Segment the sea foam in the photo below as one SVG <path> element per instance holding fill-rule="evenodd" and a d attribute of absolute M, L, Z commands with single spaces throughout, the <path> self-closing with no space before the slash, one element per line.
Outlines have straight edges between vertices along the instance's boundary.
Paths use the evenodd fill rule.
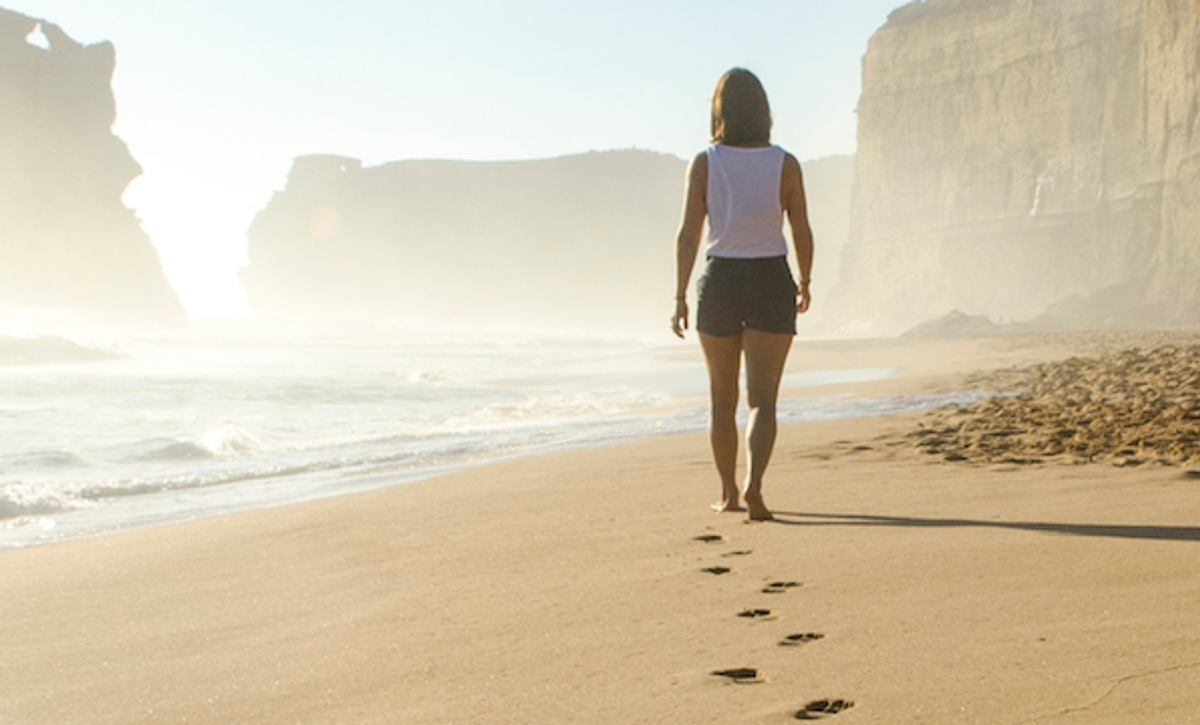
<path fill-rule="evenodd" d="M 334 337 L 308 334 L 307 330 L 247 323 L 246 329 L 182 330 L 137 334 L 119 341 L 122 354 L 101 365 L 0 365 L 0 549 L 309 499 L 404 482 L 465 466 L 517 456 L 705 428 L 707 413 L 703 365 L 643 342 L 581 341 L 556 339 L 411 341 L 390 338 L 376 329 L 357 337 L 339 329 Z M 915 405 L 913 400 L 866 404 L 848 399 L 781 402 L 780 417 L 789 421 L 849 416 Z M 815 385 L 885 377 L 892 371 L 881 369 L 816 372 L 784 384 Z M 83 360 L 97 351 L 55 344 Z"/>

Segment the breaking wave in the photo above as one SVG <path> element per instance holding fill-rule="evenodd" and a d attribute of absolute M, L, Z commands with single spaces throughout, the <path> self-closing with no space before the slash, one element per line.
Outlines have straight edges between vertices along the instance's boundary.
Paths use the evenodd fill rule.
<path fill-rule="evenodd" d="M 123 357 L 112 351 L 84 345 L 65 338 L 54 336 L 20 336 L 0 335 L 0 365 L 44 365 L 87 362 L 116 359 Z"/>

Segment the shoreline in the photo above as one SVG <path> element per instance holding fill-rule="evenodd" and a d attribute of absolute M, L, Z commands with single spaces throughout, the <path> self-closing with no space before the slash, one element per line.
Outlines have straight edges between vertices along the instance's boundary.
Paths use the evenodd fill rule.
<path fill-rule="evenodd" d="M 223 504 L 155 516 L 153 521 L 122 520 L 109 528 L 98 530 L 92 525 L 73 521 L 65 528 L 61 523 L 62 512 L 43 516 L 26 515 L 0 523 L 0 532 L 41 529 L 45 538 L 26 540 L 11 537 L 8 544 L 0 537 L 0 556 L 9 551 L 99 537 L 253 511 L 313 503 L 342 496 L 350 496 L 434 479 L 453 473 L 511 461 L 534 459 L 542 456 L 581 450 L 609 448 L 666 436 L 700 434 L 700 429 L 664 431 L 652 430 L 656 414 L 642 412 L 632 416 L 645 430 L 531 447 L 478 460 L 439 463 L 419 470 L 362 472 L 353 477 L 355 483 L 313 490 L 307 494 L 281 499 L 264 498 L 239 505 Z M 974 398 L 970 392 L 896 394 L 873 397 L 855 394 L 862 385 L 882 381 L 869 381 L 865 383 L 800 386 L 782 390 L 779 411 L 780 425 L 792 425 L 829 420 L 854 420 L 906 412 L 926 412 L 949 402 L 964 402 Z M 106 505 L 105 514 L 124 505 L 135 507 L 146 503 L 136 498 L 119 498 Z M 702 409 L 677 405 L 665 409 L 667 417 L 702 413 Z M 237 480 L 220 485 L 245 485 L 245 481 Z M 739 415 L 739 427 L 745 423 L 743 410 Z"/>
<path fill-rule="evenodd" d="M 718 490 L 703 432 L 672 435 L 501 462 L 376 491 L 3 552 L 0 565 L 7 596 L 0 600 L 0 633 L 10 647 L 0 666 L 0 720 L 17 723 L 256 722 L 610 722 L 783 723 L 818 700 L 854 702 L 835 722 L 948 723 L 1187 721 L 1200 703 L 1191 686 L 1200 671 L 1200 626 L 1192 616 L 1200 585 L 1192 564 L 1200 537 L 1200 485 L 1170 467 L 966 465 L 935 460 L 899 438 L 919 417 L 909 415 L 783 425 L 764 493 L 781 522 L 757 525 L 706 510 Z M 903 394 L 956 387 L 976 362 L 1073 355 L 1079 346 L 1023 347 L 1004 342 L 915 345 L 905 353 L 927 361 L 883 385 Z M 822 349 L 792 359 L 796 369 L 848 351 Z M 755 669 L 751 685 L 712 672 Z M 883 353 L 851 349 L 856 360 Z"/>
<path fill-rule="evenodd" d="M 544 445 L 479 460 L 444 463 L 413 471 L 368 472 L 355 475 L 355 483 L 291 498 L 275 500 L 264 499 L 235 506 L 224 504 L 195 511 L 186 510 L 166 515 L 157 514 L 153 521 L 125 521 L 101 531 L 72 521 L 73 531 L 62 535 L 61 515 L 23 516 L 0 524 L 0 530 L 42 529 L 46 538 L 6 543 L 0 538 L 0 557 L 6 552 L 115 535 L 151 528 L 165 527 L 217 517 L 290 506 L 301 506 L 343 496 L 352 496 L 435 479 L 454 473 L 512 461 L 530 460 L 559 453 L 616 447 L 676 435 L 701 435 L 700 430 L 658 432 L 651 431 Z M 813 387 L 799 387 L 781 391 L 780 425 L 798 425 L 827 421 L 850 421 L 876 417 L 928 412 L 948 403 L 974 401 L 974 394 L 968 391 L 961 392 L 900 394 L 871 397 L 855 394 L 856 384 L 836 384 L 818 387 L 839 391 L 813 395 Z M 671 408 L 675 414 L 694 412 L 691 408 Z M 647 426 L 654 415 L 638 414 Z M 744 411 L 739 414 L 739 428 L 744 426 Z M 110 507 L 120 507 L 125 500 L 119 498 Z M 132 499 L 128 504 L 135 507 L 143 502 Z M 244 480 L 220 485 L 245 485 Z"/>
<path fill-rule="evenodd" d="M 71 496 L 90 496 L 64 489 L 65 503 L 38 507 L 35 492 L 32 504 L 18 501 L 33 513 L 15 515 L 0 524 L 0 552 L 175 523 L 248 510 L 298 504 L 412 482 L 479 465 L 588 447 L 617 445 L 641 438 L 704 429 L 704 396 L 687 394 L 666 406 L 580 425 L 558 440 L 533 443 L 479 457 L 467 454 L 417 465 L 369 467 L 333 476 L 320 467 L 305 471 L 311 462 L 284 462 L 301 468 L 282 476 L 249 470 L 248 478 L 180 486 L 170 479 L 147 481 L 153 492 L 144 497 L 139 486 L 132 487 L 133 495 L 123 495 L 120 483 L 110 488 L 101 482 L 96 505 L 70 506 Z M 994 368 L 1126 344 L 1131 340 L 1151 343 L 1186 332 L 1139 332 L 1042 334 L 961 340 L 927 341 L 902 339 L 850 340 L 797 340 L 786 370 L 781 393 L 781 422 L 853 418 L 969 401 L 976 395 L 961 370 Z M 661 345 L 656 356 L 687 365 L 703 379 L 703 360 L 693 339 L 684 344 Z"/>
<path fill-rule="evenodd" d="M 305 471 L 307 461 L 292 462 L 298 469 L 281 473 L 247 470 L 244 475 L 191 485 L 162 477 L 127 487 L 123 479 L 64 487 L 61 503 L 52 497 L 39 507 L 36 492 L 31 494 L 32 502 L 18 498 L 14 510 L 23 506 L 32 513 L 13 515 L 0 523 L 0 552 L 189 521 L 241 511 L 305 503 L 407 483 L 481 465 L 566 450 L 616 445 L 642 438 L 703 429 L 705 414 L 703 395 L 687 393 L 662 406 L 587 420 L 571 421 L 554 440 L 519 442 L 492 450 L 472 451 L 400 465 L 369 465 L 332 473 L 320 467 Z M 887 366 L 863 367 L 834 355 L 829 361 L 832 369 L 801 365 L 787 372 L 780 419 L 794 420 L 862 417 L 901 407 L 926 407 L 932 404 L 924 400 L 905 401 L 881 396 L 873 407 L 870 400 L 852 393 L 879 381 L 885 393 L 898 368 Z M 692 377 L 703 378 L 703 361 L 695 344 L 674 350 L 690 362 Z M 176 472 L 180 481 L 189 475 L 185 468 Z M 808 346 L 801 342 L 797 347 L 801 352 Z"/>

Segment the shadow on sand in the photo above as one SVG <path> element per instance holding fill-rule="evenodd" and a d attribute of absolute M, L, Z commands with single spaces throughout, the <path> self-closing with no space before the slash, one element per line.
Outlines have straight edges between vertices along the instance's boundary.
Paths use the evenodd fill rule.
<path fill-rule="evenodd" d="M 943 519 L 854 514 L 832 514 L 773 511 L 776 523 L 787 525 L 810 526 L 883 526 L 903 528 L 983 528 L 1006 529 L 1077 536 L 1148 540 L 1200 542 L 1200 527 L 1099 524 L 1084 524 L 996 521 L 985 521 L 966 519 Z"/>

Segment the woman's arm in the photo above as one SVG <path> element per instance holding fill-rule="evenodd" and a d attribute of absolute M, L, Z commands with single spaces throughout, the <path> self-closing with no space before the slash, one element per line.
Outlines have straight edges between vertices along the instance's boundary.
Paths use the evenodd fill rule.
<path fill-rule="evenodd" d="M 811 295 L 809 289 L 814 250 L 813 237 L 807 215 L 807 206 L 800 163 L 790 154 L 786 154 L 784 162 L 781 184 L 781 203 L 788 216 L 799 272 L 797 313 L 807 312 L 811 302 Z"/>
<path fill-rule="evenodd" d="M 683 338 L 683 331 L 687 329 L 689 313 L 686 298 L 687 289 L 701 241 L 704 220 L 707 213 L 707 153 L 701 152 L 692 160 L 687 176 L 683 214 L 677 238 L 676 254 L 677 268 L 677 280 L 675 302 L 675 312 L 671 319 L 673 332 L 679 337 Z"/>

